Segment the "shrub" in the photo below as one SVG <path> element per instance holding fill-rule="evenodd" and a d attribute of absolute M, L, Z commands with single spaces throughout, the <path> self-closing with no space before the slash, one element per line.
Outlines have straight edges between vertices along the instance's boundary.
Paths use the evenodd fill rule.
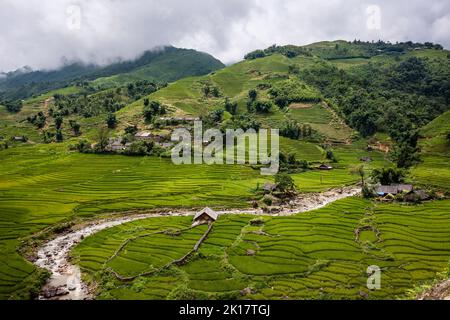
<path fill-rule="evenodd" d="M 117 120 L 116 115 L 112 113 L 108 113 L 106 120 L 106 121 L 108 128 L 113 129 L 115 128 L 117 124 Z"/>
<path fill-rule="evenodd" d="M 327 150 L 326 153 L 326 159 L 330 160 L 335 163 L 338 162 L 334 154 L 331 150 Z"/>
<path fill-rule="evenodd" d="M 54 119 L 56 129 L 58 130 L 61 129 L 63 122 L 63 117 L 60 115 L 56 115 Z"/>
<path fill-rule="evenodd" d="M 158 115 L 162 115 L 166 113 L 166 107 L 160 103 L 156 101 L 148 101 L 148 99 L 144 102 L 143 115 L 144 117 L 147 122 L 151 122 L 154 118 L 154 117 Z"/>
<path fill-rule="evenodd" d="M 134 126 L 129 126 L 125 128 L 125 133 L 131 135 L 135 136 L 134 135 L 138 132 L 138 129 L 136 125 L 132 125 Z"/>
<path fill-rule="evenodd" d="M 249 89 L 248 96 L 250 101 L 255 101 L 257 98 L 258 94 L 256 90 L 255 89 L 251 89 L 250 91 Z"/>
<path fill-rule="evenodd" d="M 389 185 L 395 183 L 399 183 L 403 182 L 406 175 L 405 171 L 401 169 L 391 168 L 383 168 L 379 169 L 374 169 L 372 172 L 371 176 L 372 180 L 376 183 L 380 183 L 383 185 Z"/>
<path fill-rule="evenodd" d="M 236 115 L 238 106 L 238 103 L 236 102 L 232 102 L 228 99 L 230 98 L 226 98 L 225 103 L 225 110 L 231 114 L 232 115 Z"/>
<path fill-rule="evenodd" d="M 294 181 L 293 180 L 291 176 L 285 173 L 279 173 L 275 175 L 275 182 L 277 185 L 277 190 L 281 191 L 282 192 L 289 192 L 294 191 L 296 190 Z"/>
<path fill-rule="evenodd" d="M 81 127 L 79 123 L 73 120 L 71 120 L 70 119 L 69 124 L 74 134 L 78 136 L 81 133 L 80 130 Z"/>
<path fill-rule="evenodd" d="M 86 140 L 82 140 L 78 142 L 76 146 L 77 151 L 81 153 L 91 153 L 92 151 L 92 149 L 90 143 Z"/>
<path fill-rule="evenodd" d="M 37 115 L 27 117 L 27 121 L 34 125 L 38 128 L 40 129 L 44 127 L 46 122 L 46 118 L 42 111 L 41 113 L 40 111 Z"/>
<path fill-rule="evenodd" d="M 287 120 L 283 125 L 280 130 L 280 135 L 291 139 L 297 140 L 301 138 L 302 132 L 300 125 L 294 120 Z"/>
<path fill-rule="evenodd" d="M 2 103 L 5 105 L 5 106 L 8 112 L 15 113 L 16 113 L 20 112 L 23 106 L 23 105 L 22 101 L 18 100 L 19 101 L 10 101 Z"/>
<path fill-rule="evenodd" d="M 289 80 L 282 81 L 276 84 L 271 88 L 269 92 L 272 97 L 277 105 L 281 108 L 285 108 L 288 104 L 298 102 L 320 102 L 320 93 L 315 89 L 307 85 L 303 82 L 297 79 L 287 79 Z"/>
<path fill-rule="evenodd" d="M 56 142 L 62 142 L 63 140 L 63 135 L 61 130 L 57 130 L 55 136 Z"/>
<path fill-rule="evenodd" d="M 274 197 L 268 194 L 264 195 L 264 196 L 262 200 L 264 204 L 268 206 L 272 206 L 272 205 L 274 202 Z"/>
<path fill-rule="evenodd" d="M 151 155 L 154 147 L 155 146 L 153 142 L 141 141 L 136 141 L 131 144 L 124 152 L 125 155 L 134 156 L 142 156 Z"/>
<path fill-rule="evenodd" d="M 271 111 L 272 107 L 272 103 L 270 101 L 264 100 L 266 101 L 256 101 L 254 104 L 254 108 L 256 112 L 261 113 L 268 113 Z"/>

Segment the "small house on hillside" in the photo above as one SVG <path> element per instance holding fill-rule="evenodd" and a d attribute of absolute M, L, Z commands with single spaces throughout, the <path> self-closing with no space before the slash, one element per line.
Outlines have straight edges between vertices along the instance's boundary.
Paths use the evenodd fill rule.
<path fill-rule="evenodd" d="M 149 140 L 153 139 L 154 135 L 153 137 L 152 133 L 145 131 L 140 132 L 136 133 L 135 138 L 139 140 Z"/>
<path fill-rule="evenodd" d="M 376 188 L 376 191 L 377 195 L 382 197 L 390 194 L 391 195 L 395 195 L 403 193 L 409 193 L 413 191 L 413 187 L 412 185 L 402 184 L 397 184 L 395 185 L 382 185 Z"/>
<path fill-rule="evenodd" d="M 170 141 L 170 135 L 166 134 L 156 134 L 158 135 L 153 135 L 153 141 L 157 142 L 158 143 L 162 143 Z"/>
<path fill-rule="evenodd" d="M 125 150 L 125 146 L 122 144 L 122 140 L 120 138 L 118 139 L 110 139 L 107 148 L 108 150 L 113 152 L 117 152 Z"/>
<path fill-rule="evenodd" d="M 323 164 L 319 166 L 318 169 L 321 170 L 327 170 L 325 171 L 333 170 L 333 167 L 329 165 L 325 164 Z"/>
<path fill-rule="evenodd" d="M 430 200 L 431 197 L 430 196 L 426 191 L 422 190 L 416 190 L 414 191 L 409 193 L 404 197 L 404 201 L 409 202 L 419 202 L 423 201 Z"/>
<path fill-rule="evenodd" d="M 200 119 L 201 118 L 191 117 L 161 117 L 158 119 L 162 121 L 173 122 L 188 122 L 199 121 Z"/>
<path fill-rule="evenodd" d="M 196 214 L 193 220 L 193 225 L 211 224 L 212 223 L 216 221 L 218 217 L 218 213 L 211 209 L 207 207 L 200 211 Z"/>
<path fill-rule="evenodd" d="M 15 136 L 11 138 L 13 139 L 11 140 L 18 142 L 25 142 L 28 140 L 23 136 Z"/>

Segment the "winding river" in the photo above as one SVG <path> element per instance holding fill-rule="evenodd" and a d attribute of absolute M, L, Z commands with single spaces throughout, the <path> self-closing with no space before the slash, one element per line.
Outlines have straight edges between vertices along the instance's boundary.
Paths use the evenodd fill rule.
<path fill-rule="evenodd" d="M 51 272 L 51 276 L 47 283 L 43 289 L 39 299 L 45 300 L 49 299 L 54 300 L 78 300 L 93 299 L 94 295 L 90 288 L 81 280 L 81 273 L 80 268 L 76 265 L 71 264 L 69 258 L 71 249 L 84 239 L 101 231 L 110 228 L 126 223 L 149 218 L 173 216 L 191 216 L 196 213 L 187 211 L 185 212 L 177 212 L 162 214 L 144 214 L 107 219 L 100 220 L 79 226 L 72 227 L 70 231 L 43 244 L 38 250 L 35 265 Z M 287 205 L 283 206 L 281 212 L 274 214 L 269 214 L 272 216 L 286 216 L 318 209 L 324 207 L 333 202 L 359 194 L 362 190 L 358 187 L 353 186 L 334 189 L 321 193 L 317 193 L 301 194 Z M 249 210 L 236 210 L 218 211 L 219 215 L 240 214 L 263 215 L 269 215 L 265 213 L 260 209 L 251 209 Z"/>

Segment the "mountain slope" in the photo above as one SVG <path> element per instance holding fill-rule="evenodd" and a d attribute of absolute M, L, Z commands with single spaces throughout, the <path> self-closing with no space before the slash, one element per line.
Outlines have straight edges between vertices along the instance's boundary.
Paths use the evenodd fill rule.
<path fill-rule="evenodd" d="M 159 82 L 171 82 L 186 76 L 203 75 L 224 67 L 222 63 L 210 55 L 192 50 L 167 47 L 156 51 L 147 51 L 136 60 L 123 61 L 104 66 L 99 66 L 88 64 L 74 63 L 53 71 L 19 71 L 6 74 L 0 81 L 0 99 L 23 99 L 32 96 L 38 95 L 47 91 L 64 87 L 74 82 L 91 81 L 100 78 L 116 76 L 111 82 L 115 85 L 137 80 L 149 80 Z M 109 81 L 99 80 L 99 85 Z"/>
<path fill-rule="evenodd" d="M 413 168 L 411 173 L 415 180 L 419 183 L 432 186 L 436 186 L 444 190 L 448 190 L 450 189 L 448 181 L 449 181 L 450 175 L 448 171 L 448 166 L 450 154 L 450 141 L 447 136 L 450 134 L 450 111 L 446 112 L 422 128 L 421 133 L 420 145 L 422 150 L 422 162 Z"/>

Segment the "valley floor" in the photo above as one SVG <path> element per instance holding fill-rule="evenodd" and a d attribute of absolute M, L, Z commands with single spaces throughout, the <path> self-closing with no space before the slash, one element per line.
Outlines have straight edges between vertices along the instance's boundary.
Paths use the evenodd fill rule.
<path fill-rule="evenodd" d="M 186 264 L 166 266 L 186 254 L 206 230 L 204 225 L 190 230 L 191 217 L 161 217 L 132 222 L 102 231 L 80 243 L 73 251 L 73 261 L 79 264 L 90 282 L 99 282 L 98 299 L 343 299 L 386 299 L 405 298 L 414 287 L 432 281 L 437 273 L 445 269 L 450 258 L 450 209 L 450 200 L 432 202 L 417 206 L 389 205 L 376 203 L 356 198 L 347 198 L 318 210 L 290 216 L 263 216 L 263 222 L 255 223 L 255 215 L 223 215 L 218 220 L 197 254 L 191 257 Z M 373 264 L 381 268 L 381 290 L 367 290 L 367 268 Z M 134 278 L 123 283 L 117 276 Z"/>
<path fill-rule="evenodd" d="M 450 258 L 450 230 L 449 201 L 437 201 L 418 206 L 378 204 L 356 198 L 348 198 L 315 211 L 289 216 L 265 216 L 263 226 L 253 226 L 250 222 L 256 216 L 243 214 L 222 216 L 197 254 L 186 265 L 157 272 L 160 267 L 188 252 L 204 231 L 202 226 L 175 236 L 160 234 L 142 238 L 106 264 L 107 259 L 130 237 L 170 230 L 171 235 L 191 226 L 192 217 L 164 217 L 140 220 L 102 231 L 82 241 L 72 252 L 74 263 L 79 264 L 88 283 L 99 283 L 98 298 L 136 299 L 191 298 L 313 299 L 326 298 L 370 299 L 393 298 L 404 295 L 415 286 L 433 280 L 437 273 L 444 270 Z M 269 181 L 256 170 L 243 166 L 173 166 L 169 160 L 152 157 L 137 157 L 86 155 L 68 152 L 66 145 L 31 145 L 4 150 L 0 155 L 0 230 L 0 299 L 26 299 L 37 296 L 46 279 L 45 273 L 26 260 L 33 257 L 29 249 L 40 244 L 51 235 L 64 233 L 67 229 L 86 220 L 101 219 L 112 212 L 147 212 L 166 208 L 170 211 L 195 209 L 210 206 L 218 210 L 229 208 L 249 208 L 256 186 Z M 356 183 L 359 177 L 348 175 L 348 163 L 357 162 L 362 152 L 350 145 L 336 152 L 342 161 L 335 171 L 329 172 L 311 171 L 292 175 L 300 192 L 318 192 Z M 370 292 L 365 289 L 367 265 L 379 265 L 383 273 L 383 290 Z M 333 193 L 322 193 L 300 211 L 306 211 L 340 198 Z M 154 276 L 139 277 L 130 283 L 123 283 L 107 272 L 108 267 L 124 277 L 156 269 Z M 361 229 L 360 240 L 355 241 L 355 232 L 359 227 L 368 229 Z M 380 230 L 381 242 L 374 234 L 374 230 Z M 375 157 L 374 166 L 384 163 Z"/>
<path fill-rule="evenodd" d="M 70 253 L 71 249 L 85 238 L 93 235 L 103 230 L 127 223 L 150 218 L 194 216 L 195 212 L 184 211 L 186 212 L 173 212 L 161 214 L 154 213 L 135 215 L 128 215 L 118 218 L 110 218 L 88 223 L 87 225 L 71 227 L 71 230 L 43 245 L 37 252 L 37 259 L 35 263 L 38 267 L 43 268 L 51 272 L 51 276 L 44 289 L 40 299 L 52 298 L 76 300 L 81 300 L 93 297 L 88 286 L 81 281 L 81 273 L 78 266 L 70 264 Z M 257 216 L 267 215 L 272 216 L 286 216 L 317 209 L 325 206 L 335 201 L 356 195 L 360 192 L 360 188 L 354 187 L 347 187 L 328 191 L 320 194 L 313 193 L 297 197 L 296 199 L 292 200 L 290 205 L 283 206 L 282 211 L 272 215 L 266 214 L 260 209 L 229 210 L 218 212 L 221 215 L 233 215 L 251 214 Z"/>

